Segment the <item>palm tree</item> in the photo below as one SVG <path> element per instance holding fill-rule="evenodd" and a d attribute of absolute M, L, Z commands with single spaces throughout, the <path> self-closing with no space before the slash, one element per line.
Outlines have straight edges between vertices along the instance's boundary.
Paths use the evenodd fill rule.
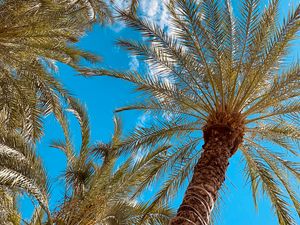
<path fill-rule="evenodd" d="M 68 101 L 70 94 L 63 87 L 59 80 L 54 76 L 54 72 L 57 70 L 55 62 L 62 62 L 74 68 L 78 68 L 79 62 L 84 59 L 94 61 L 98 61 L 97 57 L 78 49 L 73 45 L 83 34 L 89 22 L 83 18 L 87 9 L 82 6 L 75 6 L 75 2 L 67 4 L 66 1 L 42 1 L 36 0 L 24 1 L 6 0 L 0 4 L 1 23 L 0 28 L 1 32 L 0 37 L 0 65 L 1 63 L 0 76 L 1 80 L 0 87 L 1 98 L 0 103 L 1 114 L 5 117 L 5 129 L 9 132 L 17 129 L 28 141 L 33 142 L 37 141 L 42 135 L 42 118 L 49 113 L 53 112 L 64 128 L 65 121 L 63 113 L 63 101 Z"/>
<path fill-rule="evenodd" d="M 56 68 L 55 62 L 59 62 L 64 63 L 76 69 L 82 60 L 89 60 L 93 62 L 97 61 L 98 57 L 84 51 L 78 49 L 74 45 L 84 33 L 91 22 L 85 19 L 87 12 L 87 7 L 82 5 L 84 1 L 49 1 L 31 0 L 27 1 L 17 0 L 6 0 L 0 4 L 0 12 L 1 16 L 0 21 L 0 60 L 1 68 L 0 72 L 1 80 L 1 92 L 5 92 L 3 99 L 1 99 L 1 110 L 5 107 L 9 115 L 13 112 L 22 114 L 26 113 L 35 124 L 31 126 L 36 130 L 30 134 L 36 139 L 41 131 L 40 117 L 44 114 L 54 111 L 62 110 L 57 99 L 61 97 L 65 102 L 68 98 L 69 94 L 54 75 Z M 109 13 L 102 13 L 101 22 L 109 18 Z M 14 121 L 13 115 L 9 120 Z M 17 123 L 22 123 L 21 119 L 15 119 L 20 121 Z"/>
<path fill-rule="evenodd" d="M 1 153 L 0 184 L 15 190 L 20 189 L 33 195 L 41 204 L 43 209 L 50 215 L 47 203 L 46 178 L 40 161 L 34 152 L 35 142 L 43 135 L 43 123 L 42 118 L 49 113 L 53 112 L 68 136 L 63 110 L 63 101 L 67 101 L 69 94 L 62 85 L 53 75 L 55 68 L 54 61 L 58 61 L 77 68 L 80 60 L 85 59 L 94 61 L 98 58 L 74 47 L 72 43 L 77 42 L 90 22 L 82 19 L 85 9 L 65 4 L 65 1 L 47 1 L 31 0 L 27 1 L 15 0 L 5 0 L 0 3 L 0 22 L 0 62 L 1 66 L 0 73 L 0 118 L 1 122 L 0 133 L 1 138 L 0 147 Z"/>
<path fill-rule="evenodd" d="M 5 109 L 10 116 L 11 121 L 17 120 L 22 124 L 22 120 L 14 117 L 12 113 L 19 114 L 24 114 L 26 111 L 26 116 L 31 118 L 32 123 L 31 136 L 36 139 L 41 133 L 41 116 L 50 112 L 61 110 L 57 98 L 62 97 L 65 101 L 69 95 L 60 82 L 53 75 L 56 69 L 55 63 L 56 61 L 64 63 L 76 69 L 80 60 L 85 59 L 93 61 L 97 61 L 97 57 L 78 49 L 73 45 L 83 34 L 88 22 L 82 18 L 82 12 L 85 9 L 77 8 L 71 5 L 66 5 L 65 1 L 47 1 L 31 0 L 27 1 L 15 0 L 7 0 L 0 4 L 1 23 L 0 28 L 1 32 L 0 36 L 1 92 L 5 92 L 1 101 L 1 110 Z"/>
<path fill-rule="evenodd" d="M 58 1 L 51 1 L 31 0 L 27 1 L 17 0 L 5 0 L 0 3 L 0 62 L 1 66 L 0 73 L 0 96 L 1 144 L 0 148 L 1 166 L 0 171 L 1 175 L 0 184 L 5 186 L 5 190 L 10 189 L 5 194 L 14 198 L 14 191 L 19 190 L 26 191 L 36 197 L 50 218 L 50 214 L 47 204 L 46 178 L 40 161 L 36 168 L 34 162 L 40 160 L 35 155 L 34 146 L 43 134 L 43 117 L 52 112 L 62 126 L 67 142 L 69 141 L 66 117 L 63 109 L 64 102 L 68 103 L 70 94 L 53 74 L 57 69 L 55 63 L 56 61 L 64 63 L 76 69 L 82 59 L 97 61 L 98 57 L 84 51 L 77 49 L 74 45 L 84 33 L 95 22 L 104 23 L 111 20 L 111 12 L 108 5 L 103 1 L 98 0 Z M 37 171 L 43 178 L 37 176 Z M 39 179 L 43 180 L 42 184 Z"/>
<path fill-rule="evenodd" d="M 35 144 L 43 134 L 43 117 L 49 113 L 53 112 L 65 131 L 65 135 L 68 136 L 64 112 L 60 98 L 57 94 L 58 90 L 66 96 L 68 96 L 67 92 L 55 80 L 40 67 L 39 75 L 37 76 L 31 72 L 23 71 L 17 72 L 14 77 L 6 74 L 0 74 L 1 79 L 0 90 L 1 95 L 0 102 L 0 119 L 1 123 L 0 132 L 0 185 L 8 199 L 15 199 L 21 192 L 26 192 L 37 200 L 50 218 L 50 212 L 48 206 L 48 192 L 46 174 L 42 165 L 40 158 L 36 156 Z M 5 207 L 3 210 L 10 214 L 9 209 L 14 208 L 12 203 L 10 207 Z M 38 79 L 43 76 L 47 79 Z M 52 85 L 47 85 L 52 82 Z"/>
<path fill-rule="evenodd" d="M 157 203 L 162 202 L 176 191 L 194 171 L 182 203 L 170 225 L 182 224 L 194 224 L 205 225 L 209 224 L 212 210 L 218 195 L 219 190 L 224 182 L 230 159 L 238 150 L 242 152 L 247 177 L 250 181 L 255 203 L 259 192 L 265 192 L 270 199 L 280 224 L 295 224 L 292 214 L 292 204 L 300 216 L 299 196 L 294 191 L 295 186 L 291 179 L 300 178 L 299 164 L 283 158 L 287 152 L 294 157 L 300 156 L 296 150 L 300 140 L 299 123 L 300 66 L 298 62 L 289 63 L 288 51 L 300 27 L 300 5 L 290 12 L 284 22 L 278 23 L 279 0 L 270 1 L 268 7 L 262 8 L 259 0 L 245 0 L 240 2 L 241 8 L 239 15 L 235 17 L 230 1 L 201 0 L 174 0 L 167 6 L 171 17 L 171 33 L 147 20 L 139 18 L 131 13 L 120 12 L 120 16 L 129 25 L 142 33 L 147 41 L 119 40 L 118 44 L 144 60 L 148 63 L 151 73 L 145 72 L 141 74 L 136 71 L 122 72 L 101 69 L 97 70 L 81 70 L 84 75 L 106 75 L 126 80 L 136 85 L 137 89 L 144 97 L 144 101 L 121 109 L 119 111 L 131 109 L 142 110 L 153 113 L 155 119 L 150 127 L 139 127 L 122 143 L 123 149 L 138 149 L 144 146 L 156 146 L 159 142 L 173 142 L 173 148 L 163 150 L 151 180 L 165 171 L 169 171 L 169 178 L 152 202 Z M 198 145 L 204 140 L 202 150 Z"/>
<path fill-rule="evenodd" d="M 167 224 L 173 211 L 162 205 L 157 205 L 149 210 L 147 204 L 141 203 L 130 197 L 132 192 L 137 189 L 141 179 L 145 180 L 152 162 L 145 160 L 143 164 L 135 163 L 131 157 L 121 164 L 116 161 L 122 157 L 126 157 L 117 146 L 121 142 L 122 128 L 121 123 L 119 118 L 114 118 L 115 130 L 111 142 L 106 144 L 102 143 L 98 143 L 94 145 L 90 145 L 90 133 L 88 117 L 84 108 L 76 100 L 72 99 L 70 111 L 75 115 L 80 124 L 82 141 L 78 155 L 73 145 L 58 141 L 53 142 L 52 146 L 63 151 L 67 158 L 67 168 L 65 174 L 67 188 L 65 193 L 70 193 L 66 198 L 56 215 L 54 220 L 57 225 L 98 224 L 108 225 L 117 224 Z M 117 164 L 119 168 L 115 169 Z"/>

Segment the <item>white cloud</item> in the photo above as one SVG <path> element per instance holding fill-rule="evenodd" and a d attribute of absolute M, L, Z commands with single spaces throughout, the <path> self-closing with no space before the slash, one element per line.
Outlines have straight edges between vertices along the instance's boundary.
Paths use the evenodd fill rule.
<path fill-rule="evenodd" d="M 117 33 L 123 30 L 126 26 L 125 22 L 121 21 L 116 21 L 118 22 L 113 23 L 110 27 L 113 31 Z"/>
<path fill-rule="evenodd" d="M 150 113 L 148 112 L 143 113 L 141 116 L 138 117 L 136 126 L 139 127 L 144 127 L 150 119 Z"/>
<path fill-rule="evenodd" d="M 122 9 L 122 10 L 126 9 L 130 6 L 131 0 L 118 0 L 114 1 L 114 2 L 117 8 Z"/>
<path fill-rule="evenodd" d="M 159 25 L 163 28 L 169 29 L 170 25 L 169 23 L 170 19 L 170 15 L 168 11 L 166 6 L 169 2 L 169 0 L 141 0 L 140 3 L 139 12 L 141 16 L 151 20 Z M 131 0 L 116 0 L 115 3 L 116 7 L 120 9 L 128 9 L 130 5 Z M 119 24 L 119 21 L 111 26 L 114 31 L 118 32 L 125 28 L 125 27 L 124 23 Z"/>
<path fill-rule="evenodd" d="M 144 1 L 141 1 L 142 12 L 146 14 L 148 18 L 149 17 L 151 18 L 153 17 L 157 14 L 158 8 L 159 5 L 157 0 L 148 1 L 142 0 Z"/>
<path fill-rule="evenodd" d="M 123 30 L 126 26 L 125 22 L 121 21 L 117 21 L 111 25 L 110 26 L 110 27 L 113 31 L 117 33 Z M 128 8 L 130 4 L 131 1 L 129 0 L 118 0 L 114 1 L 114 3 L 116 7 L 116 8 L 124 10 Z"/>
<path fill-rule="evenodd" d="M 171 18 L 170 13 L 167 8 L 167 4 L 168 4 L 170 0 L 142 0 L 141 2 L 141 6 L 142 16 L 146 19 L 147 19 L 157 24 L 160 28 L 165 30 L 171 35 L 173 32 L 171 25 Z M 165 84 L 171 88 L 174 84 L 174 83 L 171 79 L 167 71 L 164 70 L 163 72 L 157 67 L 155 67 L 150 64 L 148 64 L 148 72 L 154 79 L 158 79 Z M 171 121 L 174 117 L 173 113 L 168 112 L 164 112 L 162 116 L 165 120 Z M 161 98 L 157 99 L 162 102 L 165 100 L 162 96 Z M 173 60 L 166 55 L 165 54 L 164 58 L 169 58 L 170 62 Z M 154 45 L 155 47 L 155 43 L 151 43 L 153 47 Z M 146 118 L 150 119 L 150 114 Z M 144 126 L 147 122 L 143 122 Z M 144 117 L 143 120 L 145 120 Z"/>
<path fill-rule="evenodd" d="M 137 56 L 131 56 L 131 59 L 129 65 L 131 71 L 135 71 L 138 70 L 139 66 L 139 60 L 138 62 Z"/>
<path fill-rule="evenodd" d="M 170 26 L 169 22 L 170 20 L 170 15 L 167 9 L 166 4 L 170 3 L 169 2 L 169 0 L 142 0 L 141 3 L 141 12 L 142 16 L 146 18 L 151 20 L 159 25 L 163 28 L 169 28 Z"/>
<path fill-rule="evenodd" d="M 167 27 L 169 30 L 170 26 L 170 14 L 167 8 L 166 3 L 167 5 L 169 1 L 167 0 L 162 1 L 164 2 L 161 6 L 161 17 L 159 23 L 160 21 L 160 26 L 163 27 Z"/>

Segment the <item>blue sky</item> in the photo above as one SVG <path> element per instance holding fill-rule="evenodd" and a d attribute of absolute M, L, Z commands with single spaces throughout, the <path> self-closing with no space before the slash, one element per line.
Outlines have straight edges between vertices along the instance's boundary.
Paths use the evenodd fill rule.
<path fill-rule="evenodd" d="M 113 113 L 116 108 L 130 104 L 134 99 L 138 97 L 129 83 L 111 78 L 105 77 L 100 77 L 86 78 L 76 75 L 75 71 L 63 65 L 59 65 L 60 71 L 57 76 L 64 84 L 67 89 L 77 97 L 86 105 L 90 118 L 92 143 L 98 140 L 105 141 L 110 140 L 113 130 Z M 229 169 L 227 173 L 226 183 L 221 202 L 218 208 L 219 215 L 217 220 L 216 225 L 231 225 L 235 224 L 252 225 L 272 225 L 277 224 L 277 220 L 271 209 L 269 202 L 263 196 L 259 202 L 259 210 L 256 211 L 253 204 L 249 185 L 247 185 L 243 176 L 243 165 L 240 158 L 240 154 L 238 152 L 231 160 Z M 139 34 L 127 28 L 122 24 L 117 24 L 107 27 L 95 26 L 93 30 L 87 33 L 82 39 L 79 44 L 80 47 L 103 57 L 103 60 L 100 65 L 104 67 L 127 70 L 133 67 L 137 68 L 139 64 L 136 59 L 131 57 L 124 51 L 114 44 L 117 38 L 140 38 Z M 57 150 L 49 147 L 52 140 L 58 139 L 62 139 L 62 133 L 59 126 L 51 115 L 45 119 L 45 135 L 40 142 L 38 146 L 38 153 L 42 158 L 49 175 L 50 181 L 52 185 L 50 206 L 54 208 L 64 196 L 63 184 L 59 177 L 65 169 L 65 158 L 63 154 Z M 142 1 L 142 8 L 147 9 L 146 15 L 162 25 L 167 25 L 167 15 L 161 5 L 159 0 Z M 125 129 L 125 133 L 133 129 L 137 123 L 143 121 L 145 118 L 142 113 L 132 111 L 121 114 Z M 30 217 L 32 210 L 32 205 L 27 198 L 20 199 L 20 208 L 25 218 Z M 72 137 L 75 143 L 78 147 L 80 143 L 80 138 L 79 127 L 73 119 L 71 125 Z M 300 0 L 281 0 L 280 13 L 286 15 L 288 10 L 292 5 L 300 2 Z M 181 190 L 177 197 L 172 204 L 174 208 L 178 208 L 185 190 Z M 297 48 L 299 54 L 299 40 L 293 48 L 293 55 L 297 56 Z M 236 4 L 239 0 L 233 0 L 234 11 L 237 10 Z M 263 7 L 266 2 L 266 0 L 261 2 Z M 300 224 L 300 218 L 297 223 Z"/>

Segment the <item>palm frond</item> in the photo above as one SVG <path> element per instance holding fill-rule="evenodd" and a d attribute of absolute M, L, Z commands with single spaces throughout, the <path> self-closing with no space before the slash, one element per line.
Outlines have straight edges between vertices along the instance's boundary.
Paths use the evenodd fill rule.
<path fill-rule="evenodd" d="M 263 191 L 265 191 L 271 200 L 278 218 L 279 222 L 279 224 L 295 224 L 295 220 L 291 217 L 290 206 L 284 197 L 284 195 L 278 186 L 278 184 L 274 177 L 273 173 L 271 171 L 260 159 L 253 155 L 253 153 L 247 149 L 242 149 L 243 153 L 248 164 L 252 167 L 255 172 L 255 174 L 259 177 Z"/>
<path fill-rule="evenodd" d="M 48 217 L 51 218 L 51 216 L 48 205 L 47 196 L 41 191 L 39 187 L 37 187 L 34 181 L 29 179 L 21 174 L 6 168 L 1 167 L 0 172 L 0 183 L 3 185 L 10 187 L 14 187 L 23 189 L 35 198 L 47 213 Z"/>

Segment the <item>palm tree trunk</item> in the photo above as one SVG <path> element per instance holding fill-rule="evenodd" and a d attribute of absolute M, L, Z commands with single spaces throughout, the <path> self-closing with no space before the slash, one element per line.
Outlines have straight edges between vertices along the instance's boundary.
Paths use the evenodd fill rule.
<path fill-rule="evenodd" d="M 212 210 L 217 197 L 218 192 L 222 185 L 225 179 L 225 174 L 229 164 L 230 157 L 234 154 L 242 140 L 242 136 L 233 131 L 227 126 L 217 126 L 204 130 L 204 139 L 203 152 L 197 164 L 194 169 L 194 174 L 186 192 L 182 203 L 175 217 L 171 220 L 170 225 L 209 225 Z"/>

